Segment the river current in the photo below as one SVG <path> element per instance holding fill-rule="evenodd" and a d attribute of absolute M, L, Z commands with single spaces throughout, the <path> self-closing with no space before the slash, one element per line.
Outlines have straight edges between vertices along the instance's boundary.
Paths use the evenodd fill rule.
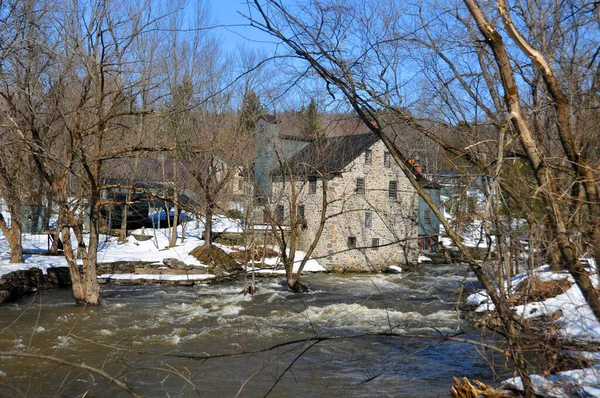
<path fill-rule="evenodd" d="M 91 308 L 74 306 L 70 290 L 52 290 L 0 306 L 0 350 L 45 355 L 98 368 L 113 376 L 118 376 L 141 396 L 158 397 L 200 396 L 205 397 L 288 397 L 447 397 L 454 376 L 474 378 L 491 383 L 510 375 L 503 368 L 504 359 L 482 354 L 480 347 L 469 344 L 419 337 L 394 336 L 389 333 L 434 336 L 466 331 L 459 337 L 480 340 L 480 333 L 461 321 L 456 305 L 462 285 L 468 291 L 475 289 L 466 268 L 458 265 L 427 265 L 418 271 L 395 275 L 344 275 L 322 274 L 306 275 L 303 279 L 312 288 L 309 294 L 289 293 L 278 279 L 257 279 L 257 295 L 241 295 L 241 281 L 187 288 L 175 287 L 102 285 L 103 306 Z M 125 397 L 130 395 L 98 374 L 36 358 L 0 357 L 0 397 Z"/>

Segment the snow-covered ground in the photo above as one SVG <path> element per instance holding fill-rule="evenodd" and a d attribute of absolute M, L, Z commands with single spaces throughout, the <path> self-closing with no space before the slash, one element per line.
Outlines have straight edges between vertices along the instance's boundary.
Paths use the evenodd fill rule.
<path fill-rule="evenodd" d="M 116 237 L 101 234 L 98 255 L 98 262 L 107 263 L 126 261 L 134 261 L 158 263 L 162 263 L 163 259 L 172 258 L 179 260 L 187 265 L 201 268 L 208 267 L 189 254 L 193 249 L 203 244 L 202 235 L 204 228 L 202 220 L 189 222 L 185 228 L 178 226 L 178 238 L 176 247 L 169 248 L 169 229 L 143 229 L 132 231 L 126 242 L 119 244 Z M 48 244 L 47 235 L 39 235 L 23 234 L 23 243 L 25 254 L 25 264 L 9 264 L 10 256 L 9 246 L 3 234 L 0 234 L 0 276 L 17 270 L 28 269 L 36 267 L 45 272 L 48 268 L 57 267 L 66 267 L 67 263 L 64 257 L 42 255 L 47 252 Z M 141 274 L 124 274 L 114 275 L 107 274 L 98 276 L 102 279 L 122 279 L 134 280 L 138 279 L 153 280 L 198 280 L 214 278 L 214 275 L 206 274 L 173 275 Z M 241 232 L 242 228 L 239 221 L 216 215 L 213 221 L 213 232 Z M 265 261 L 265 267 L 261 268 L 255 263 L 255 271 L 260 273 L 279 274 L 285 274 L 283 270 L 274 268 L 280 264 L 279 258 L 270 258 Z M 310 259 L 304 268 L 304 272 L 321 272 L 326 270 L 316 260 Z M 296 251 L 295 264 L 296 271 L 305 253 Z M 151 238 L 147 240 L 139 240 L 133 235 L 145 235 Z M 232 250 L 228 246 L 216 245 L 228 252 Z M 185 233 L 185 239 L 181 240 L 182 233 Z M 73 235 L 72 242 L 76 241 Z"/>
<path fill-rule="evenodd" d="M 596 319 L 578 287 L 574 284 L 564 293 L 540 302 L 532 302 L 514 307 L 516 314 L 526 319 L 556 314 L 560 314 L 555 321 L 558 328 L 556 332 L 564 340 L 575 342 L 596 343 L 600 344 L 600 324 Z M 585 353 L 585 358 L 596 363 L 589 368 L 572 370 L 548 376 L 532 375 L 532 381 L 537 394 L 550 397 L 600 397 L 600 352 L 596 353 Z M 565 271 L 557 272 L 552 270 L 546 265 L 527 273 L 520 274 L 513 277 L 511 285 L 514 289 L 518 283 L 524 281 L 528 278 L 535 277 L 543 282 L 553 280 L 566 279 L 573 283 L 571 276 Z M 466 301 L 468 305 L 476 306 L 475 311 L 482 312 L 494 310 L 494 306 L 485 292 L 478 292 L 469 296 Z M 598 279 L 596 271 L 596 265 L 592 258 L 586 258 L 590 266 L 592 283 L 598 287 Z M 517 377 L 504 381 L 508 387 L 522 388 L 522 381 Z"/>

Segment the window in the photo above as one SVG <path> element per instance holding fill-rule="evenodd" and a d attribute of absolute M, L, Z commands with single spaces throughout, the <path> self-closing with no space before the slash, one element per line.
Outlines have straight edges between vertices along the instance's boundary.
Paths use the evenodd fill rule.
<path fill-rule="evenodd" d="M 373 222 L 373 216 L 372 212 L 365 212 L 365 228 L 372 228 Z"/>
<path fill-rule="evenodd" d="M 315 194 L 317 190 L 317 177 L 315 176 L 310 176 L 309 179 L 309 193 L 311 194 Z"/>
<path fill-rule="evenodd" d="M 372 238 L 372 242 L 371 247 L 376 250 L 379 249 L 379 238 Z"/>
<path fill-rule="evenodd" d="M 347 241 L 348 248 L 356 248 L 356 237 L 349 237 L 348 236 Z"/>
<path fill-rule="evenodd" d="M 277 222 L 282 223 L 284 219 L 284 206 L 282 205 L 278 205 L 277 208 Z"/>
<path fill-rule="evenodd" d="M 387 167 L 391 167 L 391 160 L 390 153 L 388 152 L 384 152 L 384 166 Z"/>
<path fill-rule="evenodd" d="M 364 178 L 358 178 L 356 182 L 356 192 L 359 194 L 364 194 L 365 192 L 365 183 Z"/>
<path fill-rule="evenodd" d="M 298 205 L 297 210 L 297 216 L 298 220 L 303 220 L 305 217 L 305 205 Z"/>
<path fill-rule="evenodd" d="M 425 210 L 424 208 L 424 221 L 428 223 L 432 222 L 431 221 L 431 210 L 430 208 L 426 208 Z"/>
<path fill-rule="evenodd" d="M 365 151 L 365 164 L 370 165 L 372 164 L 372 150 L 369 149 Z"/>
<path fill-rule="evenodd" d="M 397 181 L 390 181 L 389 184 L 389 190 L 388 192 L 389 198 L 397 199 Z"/>

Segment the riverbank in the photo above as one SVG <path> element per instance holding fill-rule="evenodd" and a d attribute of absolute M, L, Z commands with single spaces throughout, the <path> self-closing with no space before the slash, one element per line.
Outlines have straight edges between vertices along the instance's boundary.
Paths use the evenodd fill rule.
<path fill-rule="evenodd" d="M 531 379 L 535 392 L 541 396 L 556 397 L 600 397 L 600 353 L 597 348 L 600 341 L 600 325 L 575 282 L 568 272 L 551 270 L 550 266 L 545 265 L 514 276 L 511 281 L 510 290 L 510 298 L 514 312 L 523 328 L 522 338 L 525 346 L 530 348 L 534 356 L 540 356 L 539 363 L 543 363 L 545 367 L 540 374 L 532 374 Z M 477 322 L 479 327 L 486 327 L 493 330 L 499 326 L 495 313 L 495 307 L 487 293 L 481 291 L 469 295 L 466 300 L 466 305 L 471 309 L 471 319 Z M 582 262 L 590 272 L 592 283 L 598 287 L 598 276 L 595 263 L 592 258 L 583 258 Z M 519 390 L 523 389 L 522 381 L 518 376 L 504 381 L 504 386 Z"/>
<path fill-rule="evenodd" d="M 232 260 L 232 264 L 223 266 L 199 255 L 198 248 L 205 242 L 202 238 L 203 227 L 189 225 L 184 228 L 179 226 L 177 244 L 173 247 L 169 247 L 169 229 L 144 229 L 132 232 L 124 242 L 119 242 L 115 236 L 101 235 L 98 251 L 98 278 L 101 283 L 111 283 L 121 285 L 150 284 L 174 286 L 193 286 L 211 283 L 228 279 L 235 275 L 250 272 L 260 276 L 285 276 L 280 255 L 275 247 L 269 247 L 250 253 L 243 246 L 214 244 L 221 256 Z M 8 264 L 10 257 L 5 239 L 0 239 L 0 301 L 13 300 L 24 294 L 67 284 L 64 280 L 69 276 L 67 261 L 63 256 L 50 256 L 45 254 L 47 250 L 47 240 L 45 235 L 23 234 L 23 244 L 25 255 L 25 264 Z M 364 271 L 340 267 L 324 268 L 316 259 L 309 259 L 304 266 L 303 273 L 324 272 L 340 273 Z M 220 233 L 239 234 L 242 228 L 237 221 L 224 218 L 215 223 L 215 230 Z M 293 264 L 296 272 L 306 253 L 297 250 Z M 386 272 L 401 273 L 403 268 L 396 264 L 391 264 Z M 53 276 L 58 271 L 61 275 L 61 281 L 58 285 L 54 282 L 57 278 Z M 419 261 L 430 262 L 430 258 L 420 256 Z"/>
<path fill-rule="evenodd" d="M 244 273 L 259 278 L 280 278 L 286 276 L 282 264 L 276 264 L 277 258 L 266 259 L 266 263 L 274 264 L 259 264 L 229 273 L 221 272 L 217 274 L 209 273 L 208 267 L 188 267 L 174 259 L 167 258 L 161 263 L 155 263 L 144 261 L 119 261 L 111 263 L 98 263 L 98 280 L 100 284 L 110 284 L 123 286 L 144 285 L 191 287 L 223 282 L 243 278 Z M 66 265 L 55 265 L 62 262 L 53 255 L 53 260 L 38 261 L 27 264 L 20 264 L 0 265 L 0 304 L 16 300 L 25 295 L 33 294 L 40 290 L 71 287 L 71 279 L 69 270 Z M 351 272 L 341 269 L 326 270 L 312 264 L 303 274 L 323 272 L 328 273 L 354 275 L 370 274 L 363 272 Z M 402 268 L 395 266 L 391 266 L 387 273 L 398 274 L 402 272 Z M 169 268 L 174 264 L 184 269 Z M 37 257 L 49 257 L 39 255 Z"/>
<path fill-rule="evenodd" d="M 238 265 L 232 269 L 201 261 L 191 253 L 205 242 L 202 238 L 203 227 L 196 225 L 189 225 L 185 228 L 178 226 L 178 238 L 175 247 L 169 247 L 169 229 L 151 229 L 135 231 L 122 243 L 115 236 L 101 235 L 98 251 L 98 262 L 97 273 L 100 283 L 111 283 L 124 285 L 135 284 L 151 284 L 175 286 L 194 286 L 227 279 L 242 270 L 242 266 Z M 40 290 L 70 285 L 68 265 L 64 256 L 55 256 L 47 255 L 48 245 L 47 236 L 41 235 L 23 234 L 23 243 L 25 262 L 21 264 L 9 264 L 10 256 L 6 240 L 0 234 L 0 302 L 16 299 L 22 295 Z M 220 219 L 214 224 L 217 232 L 230 232 L 239 233 L 241 227 L 235 220 Z M 276 257 L 268 258 L 257 272 L 281 272 L 274 269 L 278 266 L 280 260 Z M 324 272 L 324 268 L 314 260 L 310 260 L 305 268 L 306 272 Z M 240 248 L 216 244 L 215 246 L 229 257 L 233 256 Z M 297 258 L 304 254 L 298 251 Z"/>

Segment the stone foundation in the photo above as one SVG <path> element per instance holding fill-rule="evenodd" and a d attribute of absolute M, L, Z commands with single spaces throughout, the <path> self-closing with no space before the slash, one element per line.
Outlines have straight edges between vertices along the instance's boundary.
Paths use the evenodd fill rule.
<path fill-rule="evenodd" d="M 65 267 L 49 268 L 46 275 L 39 268 L 32 268 L 28 270 L 21 270 L 12 272 L 5 275 L 0 278 L 0 303 L 15 300 L 24 295 L 32 293 L 40 290 L 61 287 L 67 287 L 71 286 L 70 274 L 68 268 Z"/>

